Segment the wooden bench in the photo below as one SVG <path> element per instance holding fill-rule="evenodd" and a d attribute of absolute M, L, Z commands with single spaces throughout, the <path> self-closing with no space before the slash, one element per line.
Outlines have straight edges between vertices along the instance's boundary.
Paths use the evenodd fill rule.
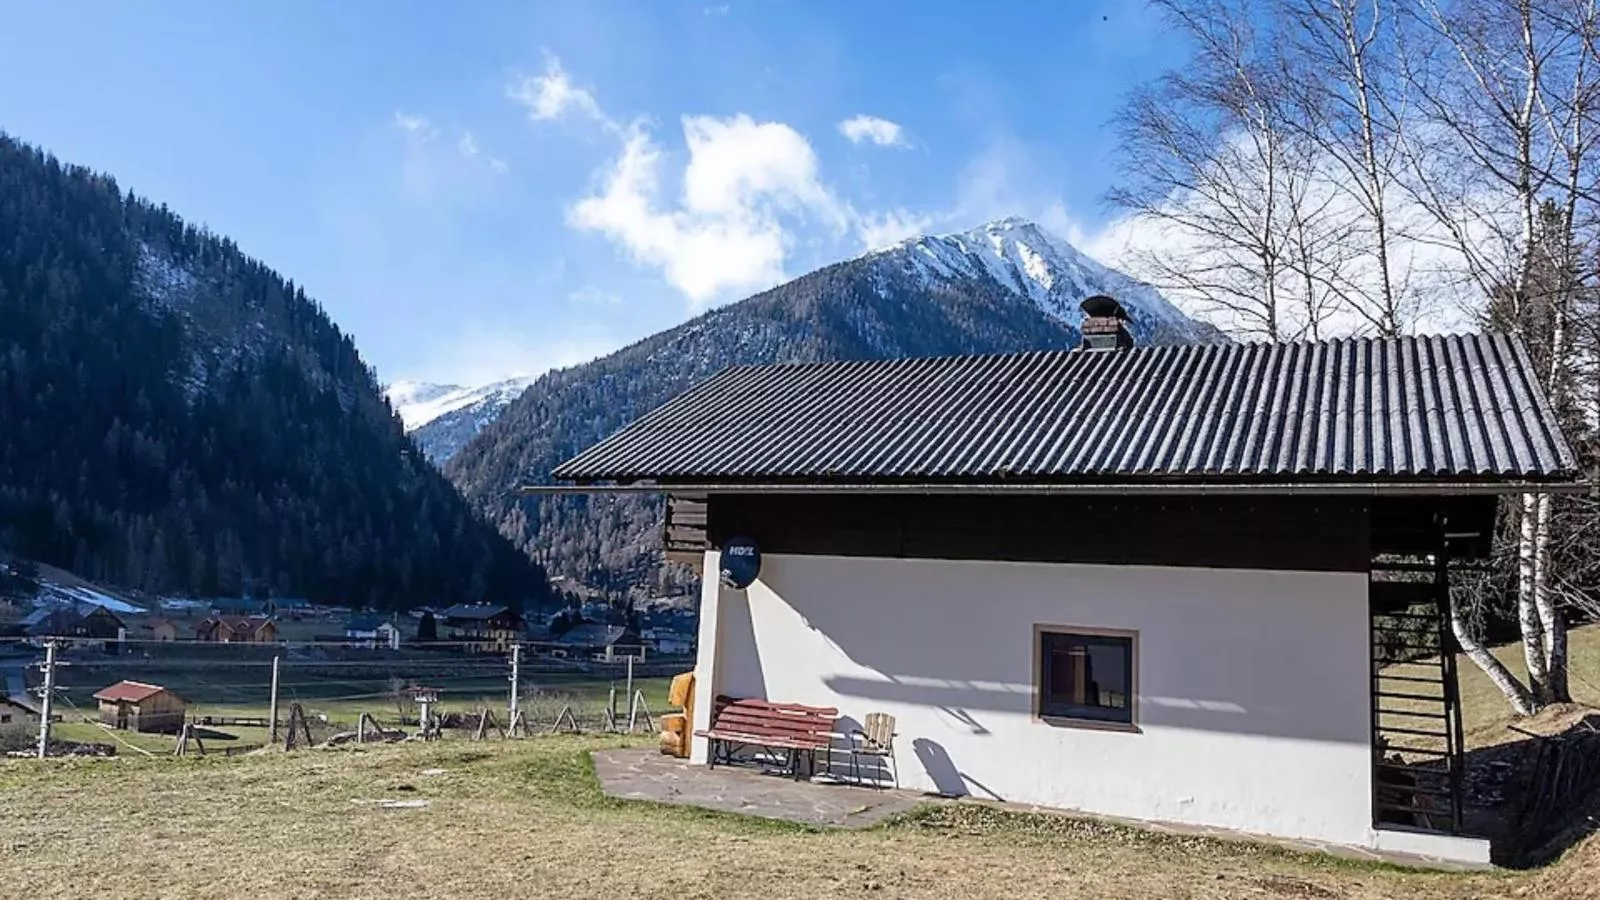
<path fill-rule="evenodd" d="M 797 781 L 800 777 L 802 756 L 808 757 L 814 772 L 817 751 L 829 751 L 832 745 L 837 709 L 788 703 L 776 703 L 760 699 L 720 696 L 716 699 L 709 729 L 695 731 L 695 736 L 710 739 L 708 765 L 714 768 L 717 763 L 732 764 L 734 752 L 741 747 L 757 747 L 785 751 L 788 770 Z"/>

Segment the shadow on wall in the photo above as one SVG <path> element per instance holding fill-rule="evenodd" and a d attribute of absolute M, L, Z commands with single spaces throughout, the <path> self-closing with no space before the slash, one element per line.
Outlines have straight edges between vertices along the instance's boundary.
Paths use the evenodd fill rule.
<path fill-rule="evenodd" d="M 913 741 L 913 750 L 921 766 L 935 786 L 935 792 L 938 796 L 955 797 L 977 793 L 1002 802 L 1003 798 L 979 782 L 963 774 L 956 766 L 942 745 L 928 738 L 918 738 Z"/>
<path fill-rule="evenodd" d="M 719 605 L 719 619 L 718 638 L 720 643 L 717 682 L 718 693 L 735 697 L 769 699 L 759 645 L 755 634 L 748 593 L 744 591 L 724 589 Z"/>
<path fill-rule="evenodd" d="M 794 566 L 790 560 L 774 561 L 766 585 L 850 661 L 883 677 L 837 675 L 825 678 L 826 687 L 840 695 L 862 699 L 861 713 L 889 704 L 936 708 L 974 735 L 990 734 L 984 714 L 1032 715 L 1033 645 L 1030 615 L 1041 621 L 1077 619 L 1090 626 L 1125 627 L 1128 622 L 1162 623 L 1161 629 L 1145 626 L 1140 633 L 1139 725 L 1366 745 L 1366 659 L 1334 659 L 1306 648 L 1322 634 L 1315 609 L 1301 620 L 1306 603 L 1273 611 L 1271 603 L 1292 604 L 1295 598 L 1266 597 L 1228 609 L 1227 617 L 1197 612 L 1179 596 L 1112 598 L 1090 596 L 1074 610 L 1070 600 L 1042 601 L 1019 595 L 1015 612 L 1005 617 L 989 572 L 954 564 L 937 572 L 938 586 L 916 596 L 913 610 L 907 589 L 894 581 L 909 574 L 881 561 L 830 558 L 826 566 Z M 1241 644 L 1238 617 L 1257 608 L 1267 611 L 1261 636 Z M 1046 571 L 1019 592 L 1060 597 L 1060 586 L 1045 583 Z M 1324 714 L 1327 709 L 1364 711 L 1361 717 Z M 1124 615 L 1115 603 L 1134 607 Z"/>

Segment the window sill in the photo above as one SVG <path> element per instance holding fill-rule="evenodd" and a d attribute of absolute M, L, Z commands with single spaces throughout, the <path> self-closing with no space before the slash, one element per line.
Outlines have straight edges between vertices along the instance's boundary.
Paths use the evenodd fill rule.
<path fill-rule="evenodd" d="M 1142 729 L 1135 723 L 1125 723 L 1049 715 L 1035 715 L 1034 721 L 1053 727 L 1125 733 L 1142 734 Z"/>

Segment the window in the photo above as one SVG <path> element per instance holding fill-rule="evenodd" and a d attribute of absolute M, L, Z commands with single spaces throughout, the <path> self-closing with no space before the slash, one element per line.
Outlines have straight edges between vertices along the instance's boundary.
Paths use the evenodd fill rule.
<path fill-rule="evenodd" d="M 1036 715 L 1047 720 L 1070 720 L 1128 726 L 1134 725 L 1135 669 L 1135 632 L 1066 629 L 1039 626 L 1036 630 Z"/>

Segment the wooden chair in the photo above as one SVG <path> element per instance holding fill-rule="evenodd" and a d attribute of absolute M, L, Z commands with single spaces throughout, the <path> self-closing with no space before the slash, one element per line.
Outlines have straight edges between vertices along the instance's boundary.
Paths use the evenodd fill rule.
<path fill-rule="evenodd" d="M 857 782 L 861 782 L 860 757 L 864 756 L 878 760 L 882 766 L 888 769 L 892 777 L 894 786 L 898 788 L 898 776 L 893 749 L 896 721 L 895 716 L 885 713 L 870 713 L 865 717 L 864 728 L 852 731 L 851 755 L 852 773 Z M 879 778 L 876 783 L 881 787 L 882 783 Z"/>

